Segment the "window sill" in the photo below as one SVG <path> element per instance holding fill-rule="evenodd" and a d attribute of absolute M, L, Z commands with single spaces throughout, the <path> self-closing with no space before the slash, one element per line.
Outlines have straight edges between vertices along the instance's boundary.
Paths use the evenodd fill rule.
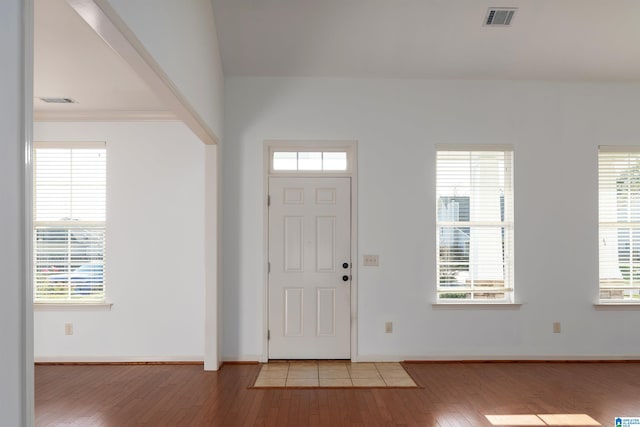
<path fill-rule="evenodd" d="M 636 310 L 640 310 L 640 303 L 597 303 L 593 305 L 596 310 L 623 310 L 621 311 L 628 310 L 632 311 Z"/>
<path fill-rule="evenodd" d="M 514 310 L 519 310 L 522 305 L 521 303 L 495 303 L 473 302 L 441 302 L 437 303 L 432 303 L 432 307 L 435 309 L 461 309 L 463 310 L 468 309 L 491 309 Z"/>
<path fill-rule="evenodd" d="M 33 311 L 111 311 L 113 303 L 109 302 L 92 302 L 90 303 L 33 303 Z"/>

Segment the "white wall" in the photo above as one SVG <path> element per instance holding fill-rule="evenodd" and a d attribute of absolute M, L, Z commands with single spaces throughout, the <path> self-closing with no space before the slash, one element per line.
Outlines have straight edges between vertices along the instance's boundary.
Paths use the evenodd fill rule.
<path fill-rule="evenodd" d="M 225 359 L 256 359 L 262 354 L 263 312 L 263 140 L 270 139 L 358 140 L 358 248 L 359 256 L 358 341 L 360 359 L 507 358 L 640 357 L 640 341 L 634 338 L 638 325 L 638 311 L 596 311 L 593 305 L 598 295 L 597 145 L 640 143 L 640 84 L 590 84 L 537 82 L 228 78 L 225 93 L 225 145 L 223 153 L 223 355 Z M 435 145 L 439 143 L 486 144 L 513 144 L 515 151 L 515 277 L 516 301 L 524 304 L 518 309 L 442 309 L 431 306 L 435 298 Z M 380 254 L 380 268 L 362 267 L 362 254 Z M 384 321 L 394 321 L 393 334 L 384 334 Z M 554 320 L 562 323 L 562 334 L 551 333 Z"/>
<path fill-rule="evenodd" d="M 106 141 L 107 145 L 107 297 L 114 304 L 111 311 L 36 311 L 35 316 L 35 360 L 107 360 L 204 360 L 204 193 L 204 145 L 180 122 L 111 123 L 35 123 L 34 141 Z M 74 334 L 68 337 L 64 334 L 64 323 L 74 323 Z"/>
<path fill-rule="evenodd" d="M 140 0 L 136 1 L 126 0 L 107 0 L 120 17 L 135 34 L 181 93 L 215 134 L 221 140 L 223 109 L 222 100 L 224 85 L 222 68 L 211 0 Z"/>

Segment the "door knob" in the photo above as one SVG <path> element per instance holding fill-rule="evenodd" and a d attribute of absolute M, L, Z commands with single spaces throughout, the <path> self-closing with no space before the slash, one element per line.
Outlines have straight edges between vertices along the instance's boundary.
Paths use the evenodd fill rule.
<path fill-rule="evenodd" d="M 349 268 L 349 263 L 346 263 L 346 262 L 342 264 L 342 267 L 345 269 Z"/>
<path fill-rule="evenodd" d="M 347 281 L 349 280 L 349 276 L 345 275 L 343 275 L 342 280 L 346 282 Z"/>

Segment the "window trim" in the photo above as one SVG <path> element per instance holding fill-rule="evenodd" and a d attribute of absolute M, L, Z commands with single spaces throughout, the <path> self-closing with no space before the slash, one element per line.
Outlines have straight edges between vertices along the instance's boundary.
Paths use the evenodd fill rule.
<path fill-rule="evenodd" d="M 508 302 L 497 302 L 489 300 L 485 302 L 481 300 L 472 300 L 474 301 L 460 302 L 451 302 L 443 301 L 431 304 L 434 309 L 493 309 L 518 310 L 523 305 L 522 303 Z"/>
<path fill-rule="evenodd" d="M 640 303 L 602 303 L 598 302 L 593 304 L 595 311 L 631 311 L 640 310 Z"/>
<path fill-rule="evenodd" d="M 106 300 L 103 302 L 90 301 L 84 302 L 33 302 L 33 310 L 36 311 L 111 311 L 114 304 Z"/>
<path fill-rule="evenodd" d="M 625 224 L 629 224 L 628 229 L 635 222 L 607 221 L 601 221 L 601 212 L 604 207 L 602 204 L 602 183 L 600 178 L 601 172 L 601 154 L 608 154 L 617 153 L 621 155 L 635 155 L 640 157 L 640 146 L 636 145 L 599 145 L 597 154 L 598 194 L 598 282 L 596 303 L 594 303 L 595 310 L 613 310 L 640 309 L 640 299 L 636 300 L 630 299 L 603 299 L 601 296 L 603 290 L 617 290 L 626 288 L 624 287 L 604 287 L 602 286 L 600 273 L 603 267 L 603 258 L 601 253 L 600 242 L 603 239 L 601 235 L 603 224 L 615 225 L 616 228 L 619 224 L 623 229 Z M 635 287 L 637 290 L 640 285 L 640 279 Z M 628 289 L 633 289 L 633 286 L 629 286 Z"/>
<path fill-rule="evenodd" d="M 435 144 L 435 177 L 436 211 L 435 221 L 436 225 L 436 271 L 435 302 L 431 303 L 433 307 L 483 307 L 487 308 L 496 307 L 513 307 L 518 308 L 522 304 L 516 303 L 515 294 L 515 235 L 514 172 L 515 157 L 513 145 L 505 144 L 485 144 L 481 145 L 467 144 Z M 439 269 L 440 262 L 439 231 L 443 225 L 452 224 L 467 226 L 479 225 L 485 227 L 488 223 L 484 222 L 468 221 L 442 222 L 438 220 L 437 208 L 438 178 L 438 158 L 439 152 L 497 152 L 510 153 L 510 173 L 505 178 L 505 189 L 510 188 L 510 212 L 505 211 L 505 217 L 503 221 L 492 222 L 493 225 L 498 225 L 511 235 L 504 241 L 510 243 L 509 258 L 509 263 L 504 262 L 504 266 L 508 268 L 508 274 L 505 278 L 505 286 L 494 289 L 505 292 L 504 299 L 475 300 L 459 299 L 440 299 L 440 293 L 454 293 L 459 290 L 453 291 L 449 289 L 442 290 L 440 286 Z M 468 290 L 466 286 L 462 291 L 471 293 L 480 291 Z M 507 205 L 505 202 L 505 210 Z"/>
<path fill-rule="evenodd" d="M 33 154 L 32 179 L 31 183 L 32 193 L 31 214 L 32 218 L 31 225 L 33 243 L 31 251 L 33 259 L 30 271 L 33 283 L 33 288 L 31 301 L 34 311 L 50 311 L 74 309 L 97 311 L 110 310 L 114 304 L 107 299 L 105 259 L 106 250 L 103 253 L 103 287 L 102 298 L 82 300 L 83 299 L 73 300 L 36 299 L 36 292 L 37 282 L 35 276 L 37 261 L 35 254 L 37 250 L 35 239 L 37 227 L 48 226 L 63 226 L 66 221 L 36 221 L 36 201 L 37 193 L 36 189 L 37 183 L 36 177 L 37 171 L 37 157 L 36 150 L 41 149 L 98 149 L 107 150 L 107 141 L 33 141 Z M 103 228 L 104 237 L 103 245 L 106 249 L 106 233 L 107 225 L 106 214 L 107 210 L 106 201 L 108 184 L 105 176 L 105 221 L 88 220 L 81 223 L 91 227 L 99 226 Z M 108 167 L 107 162 L 104 169 Z"/>

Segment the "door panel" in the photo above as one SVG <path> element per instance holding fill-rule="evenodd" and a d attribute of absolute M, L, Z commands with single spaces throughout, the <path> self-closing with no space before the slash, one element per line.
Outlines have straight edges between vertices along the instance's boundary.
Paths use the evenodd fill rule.
<path fill-rule="evenodd" d="M 284 258 L 285 262 L 284 269 L 287 272 L 303 272 L 303 234 L 304 218 L 298 217 L 287 216 L 282 219 L 284 219 L 284 234 L 283 238 L 284 242 Z"/>
<path fill-rule="evenodd" d="M 284 335 L 287 337 L 299 337 L 304 335 L 303 314 L 303 296 L 304 290 L 300 288 L 284 288 L 285 300 L 285 305 L 284 309 L 285 321 L 285 328 Z"/>
<path fill-rule="evenodd" d="M 317 310 L 317 336 L 335 336 L 335 289 L 321 288 L 317 290 L 317 301 L 318 305 Z"/>
<path fill-rule="evenodd" d="M 336 255 L 335 240 L 335 233 L 336 217 L 317 217 L 316 222 L 316 272 L 334 272 L 335 270 Z"/>
<path fill-rule="evenodd" d="M 270 205 L 269 210 L 269 328 L 270 332 L 269 358 L 304 359 L 350 358 L 351 279 L 350 242 L 351 235 L 350 214 L 351 207 L 350 178 L 269 178 Z M 349 267 L 343 268 L 344 262 Z"/>

